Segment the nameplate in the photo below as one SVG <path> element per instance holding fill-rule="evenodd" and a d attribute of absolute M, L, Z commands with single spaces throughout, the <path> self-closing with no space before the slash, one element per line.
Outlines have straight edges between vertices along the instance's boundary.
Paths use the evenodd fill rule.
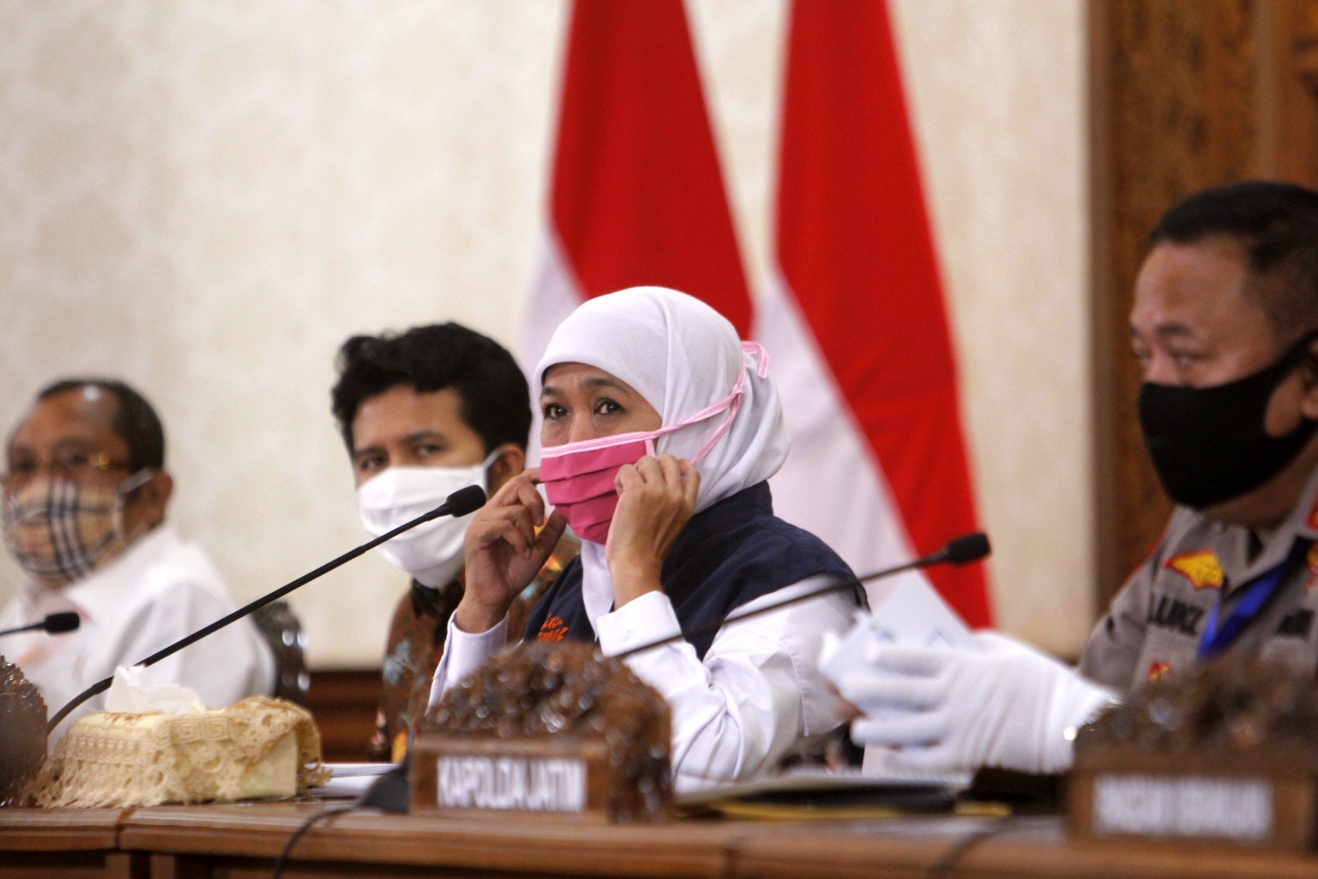
<path fill-rule="evenodd" d="M 1092 825 L 1094 834 L 1101 836 L 1124 834 L 1164 837 L 1219 838 L 1248 843 L 1262 843 L 1269 839 L 1274 829 L 1273 794 L 1272 783 L 1263 779 L 1242 779 L 1137 775 L 1104 775 L 1094 779 Z"/>
<path fill-rule="evenodd" d="M 534 813 L 542 816 L 607 821 L 607 792 L 619 779 L 612 778 L 604 741 L 553 738 L 533 739 L 468 738 L 425 733 L 414 742 L 411 759 L 411 812 L 495 817 L 515 813 Z"/>
<path fill-rule="evenodd" d="M 1071 834 L 1092 839 L 1204 842 L 1240 846 L 1299 849 L 1313 846 L 1318 819 L 1312 756 L 1296 753 L 1167 755 L 1141 752 L 1131 746 L 1112 746 L 1078 756 L 1069 781 L 1068 812 Z"/>
<path fill-rule="evenodd" d="M 581 813 L 586 810 L 586 766 L 583 760 L 517 756 L 446 755 L 436 758 L 436 806 L 443 808 L 536 811 Z"/>

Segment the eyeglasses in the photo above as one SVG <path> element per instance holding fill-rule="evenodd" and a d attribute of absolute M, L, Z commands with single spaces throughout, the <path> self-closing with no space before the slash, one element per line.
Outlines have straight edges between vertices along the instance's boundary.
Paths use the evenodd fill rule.
<path fill-rule="evenodd" d="M 10 459 L 7 470 L 0 474 L 0 485 L 7 489 L 20 487 L 35 479 L 44 467 L 52 477 L 79 483 L 98 481 L 111 471 L 126 471 L 130 469 L 129 462 L 113 462 L 107 452 L 76 449 L 57 449 L 52 458 L 45 465 L 37 457 Z"/>

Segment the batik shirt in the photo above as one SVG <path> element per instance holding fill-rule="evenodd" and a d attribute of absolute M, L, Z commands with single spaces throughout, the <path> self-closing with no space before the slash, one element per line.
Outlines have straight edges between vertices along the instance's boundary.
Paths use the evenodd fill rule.
<path fill-rule="evenodd" d="M 407 750 L 412 723 L 421 717 L 426 707 L 432 677 L 443 651 L 448 622 L 463 594 L 462 581 L 456 580 L 439 589 L 427 588 L 414 580 L 395 611 L 382 664 L 382 688 L 376 720 L 376 729 L 368 746 L 368 757 L 375 761 L 400 761 Z M 535 579 L 514 603 L 509 616 L 524 622 L 531 607 L 547 587 L 579 551 L 580 543 L 570 535 L 565 535 Z"/>

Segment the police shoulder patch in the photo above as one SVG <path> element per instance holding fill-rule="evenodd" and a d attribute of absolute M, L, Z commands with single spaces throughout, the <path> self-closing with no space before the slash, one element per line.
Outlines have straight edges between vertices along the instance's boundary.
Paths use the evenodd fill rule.
<path fill-rule="evenodd" d="M 1196 590 L 1205 588 L 1220 589 L 1224 581 L 1224 572 L 1220 563 L 1214 554 L 1208 550 L 1200 550 L 1180 554 L 1169 559 L 1164 563 L 1164 567 L 1180 574 L 1188 579 Z"/>

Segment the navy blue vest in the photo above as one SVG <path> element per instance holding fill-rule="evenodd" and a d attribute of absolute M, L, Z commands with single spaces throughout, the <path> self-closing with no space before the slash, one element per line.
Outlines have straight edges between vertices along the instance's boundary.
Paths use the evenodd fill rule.
<path fill-rule="evenodd" d="M 683 631 L 726 619 L 731 611 L 748 602 L 817 574 L 855 580 L 849 566 L 819 538 L 774 516 L 769 485 L 763 481 L 721 501 L 694 516 L 680 534 L 663 565 L 660 579 Z M 594 641 L 596 637 L 582 599 L 582 565 L 578 556 L 567 566 L 530 612 L 525 639 Z M 702 661 L 716 633 L 710 632 L 690 639 Z M 862 593 L 857 585 L 855 596 L 859 607 Z"/>

